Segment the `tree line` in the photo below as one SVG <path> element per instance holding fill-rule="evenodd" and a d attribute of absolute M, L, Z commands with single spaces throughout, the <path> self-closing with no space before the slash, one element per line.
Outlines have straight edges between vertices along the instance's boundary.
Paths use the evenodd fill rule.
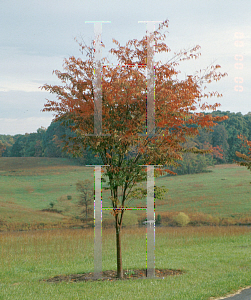
<path fill-rule="evenodd" d="M 212 149 L 212 153 L 208 154 L 183 153 L 183 161 L 179 162 L 180 167 L 172 167 L 172 171 L 181 174 L 188 174 L 204 172 L 208 166 L 217 164 L 232 163 L 235 161 L 241 161 L 240 157 L 236 156 L 236 151 L 240 152 L 244 154 L 248 154 L 248 148 L 244 146 L 238 135 L 246 136 L 247 140 L 251 140 L 251 111 L 247 114 L 236 113 L 227 111 L 217 111 L 208 114 L 215 116 L 222 116 L 227 115 L 228 119 L 221 122 L 213 128 L 213 131 L 205 129 L 200 129 L 200 135 L 187 139 L 187 146 L 191 147 L 195 147 L 199 149 Z M 47 129 L 42 127 L 38 129 L 36 133 L 27 133 L 23 135 L 19 134 L 14 136 L 8 135 L 0 135 L 0 156 L 7 157 L 49 157 L 70 158 L 78 160 L 80 164 L 101 164 L 101 159 L 88 149 L 83 151 L 83 157 L 74 158 L 72 155 L 63 150 L 64 143 L 62 143 L 62 138 L 75 137 L 69 127 L 61 125 L 61 122 L 52 122 Z"/>

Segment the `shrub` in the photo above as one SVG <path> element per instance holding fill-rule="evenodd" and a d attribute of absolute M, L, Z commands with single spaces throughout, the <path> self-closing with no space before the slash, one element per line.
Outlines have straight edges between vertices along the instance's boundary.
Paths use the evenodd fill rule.
<path fill-rule="evenodd" d="M 182 226 L 182 227 L 187 225 L 190 221 L 190 219 L 185 213 L 181 212 L 175 217 L 174 216 L 174 221 L 176 222 L 178 226 Z"/>
<path fill-rule="evenodd" d="M 157 225 L 161 224 L 161 215 L 159 214 L 158 213 L 155 224 Z"/>
<path fill-rule="evenodd" d="M 209 214 L 205 214 L 201 212 L 198 212 L 190 214 L 190 225 L 195 226 L 205 226 L 203 225 L 212 226 L 219 226 L 220 220 L 220 218 L 216 216 L 213 216 Z"/>

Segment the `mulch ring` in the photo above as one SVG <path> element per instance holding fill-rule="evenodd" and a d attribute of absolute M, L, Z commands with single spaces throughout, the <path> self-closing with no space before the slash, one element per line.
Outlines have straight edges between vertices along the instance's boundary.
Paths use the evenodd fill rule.
<path fill-rule="evenodd" d="M 102 278 L 96 279 L 98 278 L 94 278 L 94 272 L 79 274 L 63 275 L 59 275 L 51 278 L 42 280 L 42 281 L 55 283 L 60 282 L 72 282 L 89 281 L 93 281 L 97 280 L 102 281 L 110 281 L 119 280 L 136 279 L 140 278 L 142 279 L 146 279 L 146 270 L 142 270 L 136 269 L 138 270 L 124 270 L 123 273 L 123 279 L 121 279 L 117 278 L 117 271 L 113 270 L 103 271 L 102 274 Z M 159 278 L 163 279 L 165 277 L 169 276 L 180 275 L 184 273 L 185 272 L 181 270 L 163 269 L 155 269 L 155 278 Z"/>

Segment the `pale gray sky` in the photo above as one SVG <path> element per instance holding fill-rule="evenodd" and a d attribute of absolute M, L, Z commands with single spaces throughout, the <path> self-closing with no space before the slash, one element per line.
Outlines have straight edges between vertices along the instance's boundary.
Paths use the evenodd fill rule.
<path fill-rule="evenodd" d="M 123 44 L 129 39 L 139 39 L 146 33 L 146 25 L 137 22 L 169 19 L 169 33 L 167 37 L 167 43 L 173 52 L 199 44 L 201 48 L 202 58 L 181 65 L 182 74 L 192 74 L 197 70 L 202 69 L 214 62 L 222 66 L 221 72 L 228 72 L 228 76 L 215 84 L 207 87 L 211 90 L 216 90 L 224 94 L 222 98 L 210 99 L 211 103 L 219 101 L 222 105 L 220 110 L 246 113 L 251 111 L 251 103 L 250 99 L 251 89 L 251 0 L 221 0 L 178 0 L 174 1 L 166 0 L 129 0 L 125 1 L 111 0 L 100 1 L 74 0 L 1 0 L 0 7 L 0 134 L 20 134 L 35 132 L 40 126 L 49 127 L 53 114 L 40 112 L 45 102 L 45 98 L 54 99 L 49 93 L 40 91 L 38 87 L 45 83 L 56 84 L 56 77 L 52 75 L 52 71 L 56 69 L 62 70 L 63 59 L 72 55 L 81 56 L 74 38 L 83 39 L 88 44 L 94 37 L 94 24 L 85 24 L 85 21 L 112 21 L 103 25 L 102 39 L 106 47 L 103 56 L 112 45 L 112 38 L 116 39 Z M 234 91 L 236 84 L 243 87 L 243 92 Z M 243 79 L 243 83 L 235 84 L 236 77 Z M 244 65 L 242 69 L 237 69 L 240 65 L 234 65 L 240 62 Z M 243 42 L 243 47 L 238 47 Z"/>

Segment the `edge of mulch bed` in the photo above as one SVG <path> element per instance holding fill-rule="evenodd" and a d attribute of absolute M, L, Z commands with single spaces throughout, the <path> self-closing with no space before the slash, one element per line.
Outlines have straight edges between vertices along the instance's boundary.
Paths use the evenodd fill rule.
<path fill-rule="evenodd" d="M 62 282 L 70 282 L 93 281 L 112 281 L 117 280 L 140 279 L 147 279 L 146 274 L 146 270 L 144 269 L 139 269 L 133 270 L 129 269 L 131 270 L 124 270 L 123 273 L 124 278 L 120 279 L 117 276 L 117 271 L 113 270 L 109 270 L 105 271 L 102 272 L 102 278 L 98 278 L 98 279 L 94 277 L 94 272 L 84 273 L 80 274 L 60 275 L 55 276 L 51 278 L 40 280 L 42 281 L 55 283 Z M 168 276 L 182 275 L 182 274 L 186 272 L 181 270 L 165 269 L 155 269 L 155 275 L 154 279 L 163 279 Z"/>

